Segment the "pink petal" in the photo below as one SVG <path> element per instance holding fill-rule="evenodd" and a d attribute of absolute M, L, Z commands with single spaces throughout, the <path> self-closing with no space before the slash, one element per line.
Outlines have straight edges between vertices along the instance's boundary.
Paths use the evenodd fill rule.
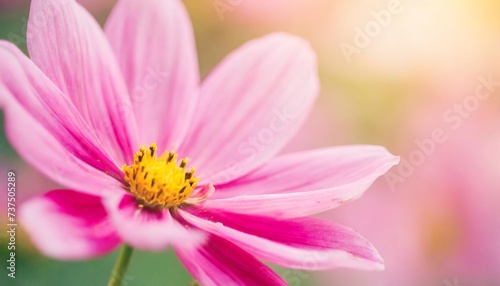
<path fill-rule="evenodd" d="M 100 26 L 90 14 L 75 1 L 71 0 L 32 0 L 27 33 L 27 44 L 30 56 L 36 64 L 59 88 L 62 92 L 68 96 L 87 123 L 94 129 L 105 146 L 120 164 L 133 160 L 133 155 L 138 147 L 136 126 L 126 86 L 115 57 Z"/>
<path fill-rule="evenodd" d="M 343 226 L 312 218 L 303 218 L 283 221 L 272 218 L 221 212 L 194 211 L 190 213 L 184 211 L 180 213 L 186 221 L 206 231 L 225 238 L 258 257 L 268 261 L 285 267 L 314 270 L 318 270 L 343 267 L 367 270 L 383 270 L 383 261 L 378 253 L 370 243 L 353 231 Z"/>
<path fill-rule="evenodd" d="M 101 203 L 101 198 L 69 190 L 55 190 L 25 202 L 20 209 L 20 224 L 30 235 L 34 243 L 45 255 L 59 259 L 70 260 L 89 259 L 109 253 L 118 246 L 120 240 L 107 217 L 106 211 Z"/>
<path fill-rule="evenodd" d="M 15 102 L 11 102 L 6 110 L 6 132 L 7 136 L 14 147 L 26 161 L 39 170 L 45 175 L 62 185 L 84 192 L 99 195 L 101 191 L 112 186 L 118 187 L 121 186 L 121 182 L 83 162 L 71 153 L 51 134 L 37 122 L 24 110 Z"/>
<path fill-rule="evenodd" d="M 285 281 L 274 272 L 274 271 L 251 255 L 228 241 L 217 236 L 211 235 L 205 244 L 196 248 L 188 248 L 176 245 L 174 248 L 178 257 L 195 279 L 205 286 L 234 285 L 247 285 L 251 286 L 264 285 L 287 285 Z"/>
<path fill-rule="evenodd" d="M 185 200 L 184 203 L 187 204 L 204 205 L 209 198 L 214 194 L 215 190 L 214 186 L 211 183 L 207 185 L 201 187 L 197 187 L 191 194 L 190 197 Z"/>
<path fill-rule="evenodd" d="M 187 13 L 181 1 L 177 0 L 152 0 L 148 1 L 132 0 L 122 0 L 117 3 L 106 24 L 105 31 L 116 54 L 127 83 L 138 125 L 144 127 L 139 130 L 141 142 L 145 144 L 156 142 L 160 150 L 177 149 L 185 132 L 188 128 L 197 99 L 199 76 L 196 48 L 191 24 Z"/>
<path fill-rule="evenodd" d="M 159 251 L 167 249 L 171 244 L 178 243 L 185 243 L 196 246 L 204 242 L 206 237 L 199 231 L 188 229 L 173 219 L 168 210 L 154 211 L 140 207 L 133 196 L 129 194 L 123 193 L 118 195 L 114 195 L 106 198 L 104 202 L 113 223 L 118 233 L 125 242 L 136 248 L 152 251 Z"/>
<path fill-rule="evenodd" d="M 301 39 L 285 34 L 274 34 L 249 42 L 231 54 L 208 76 L 201 88 L 201 97 L 195 115 L 195 120 L 181 152 L 193 159 L 193 164 L 199 171 L 201 183 L 211 182 L 217 184 L 229 181 L 245 174 L 259 166 L 277 154 L 302 124 L 312 105 L 318 92 L 318 80 L 315 56 L 308 45 Z"/>
<path fill-rule="evenodd" d="M 122 181 L 122 171 L 96 137 L 94 133 L 83 120 L 74 106 L 68 99 L 21 51 L 11 43 L 0 41 L 0 61 L 2 65 L 0 72 L 0 88 L 8 117 L 9 133 L 13 134 L 12 128 L 18 128 L 17 121 L 22 125 L 30 124 L 35 128 L 42 128 L 46 131 L 35 130 L 35 134 L 45 132 L 54 137 L 59 144 L 51 148 L 62 146 L 70 153 L 83 162 L 94 168 L 110 175 Z M 36 150 L 21 150 L 25 145 L 19 144 L 19 140 L 33 140 L 38 137 L 28 138 L 11 138 L 14 146 L 18 148 L 20 153 L 25 154 L 29 152 L 47 152 L 49 155 L 51 151 L 43 149 Z M 11 107 L 14 111 L 8 111 Z M 39 156 L 33 153 L 34 157 Z M 62 160 L 62 157 L 55 160 Z"/>
<path fill-rule="evenodd" d="M 321 212 L 338 206 L 346 202 L 360 197 L 367 188 L 378 178 L 399 162 L 399 158 L 392 155 L 383 147 L 374 146 L 354 145 L 315 150 L 279 156 L 257 170 L 235 181 L 217 187 L 214 195 L 206 204 L 206 208 L 219 209 L 239 213 L 265 215 L 280 218 L 302 217 Z"/>

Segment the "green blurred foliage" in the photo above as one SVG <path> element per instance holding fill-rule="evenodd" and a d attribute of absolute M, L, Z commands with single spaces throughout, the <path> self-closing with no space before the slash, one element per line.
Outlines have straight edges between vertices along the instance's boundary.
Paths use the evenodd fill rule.
<path fill-rule="evenodd" d="M 4 11 L 0 10 L 0 39 L 5 39 L 14 43 L 22 50 L 26 53 L 26 27 L 27 23 L 28 11 L 24 10 Z"/>
<path fill-rule="evenodd" d="M 2 110 L 0 110 L 0 161 L 3 162 L 3 161 L 16 156 L 14 151 L 9 144 L 5 135 L 4 115 Z"/>

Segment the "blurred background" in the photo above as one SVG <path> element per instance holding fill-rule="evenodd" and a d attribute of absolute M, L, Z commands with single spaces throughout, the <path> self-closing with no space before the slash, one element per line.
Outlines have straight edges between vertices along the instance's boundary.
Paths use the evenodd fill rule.
<path fill-rule="evenodd" d="M 382 272 L 366 272 L 351 270 L 336 270 L 314 273 L 297 270 L 277 269 L 291 285 L 393 286 L 500 286 L 500 2 L 495 0 L 470 1 L 458 0 L 185 0 L 193 23 L 198 49 L 200 69 L 204 77 L 227 54 L 248 40 L 275 31 L 284 31 L 299 35 L 308 40 L 318 55 L 321 95 L 307 123 L 284 152 L 289 152 L 325 146 L 349 144 L 374 144 L 386 146 L 392 153 L 401 156 L 401 164 L 376 182 L 361 199 L 321 215 L 325 218 L 343 223 L 355 229 L 374 244 L 386 261 L 386 270 Z M 0 285 L 104 285 L 117 253 L 100 259 L 82 262 L 60 262 L 41 257 L 20 229 L 18 236 L 18 259 L 16 280 L 0 275 Z M 137 253 L 133 257 L 125 285 L 189 285 L 191 279 L 172 253 Z M 18 200 L 22 201 L 34 195 L 58 187 L 22 161 L 11 148 L 5 137 L 2 114 L 0 131 L 0 185 L 6 186 L 7 170 L 16 170 L 18 180 Z M 30 1 L 0 0 L 0 38 L 10 40 L 26 51 L 25 34 Z M 81 0 L 102 25 L 115 1 Z M 0 255 L 6 255 L 4 223 L 0 227 Z M 1 221 L 6 219 L 6 195 L 0 197 Z M 1 268 L 5 270 L 6 262 L 2 259 Z"/>

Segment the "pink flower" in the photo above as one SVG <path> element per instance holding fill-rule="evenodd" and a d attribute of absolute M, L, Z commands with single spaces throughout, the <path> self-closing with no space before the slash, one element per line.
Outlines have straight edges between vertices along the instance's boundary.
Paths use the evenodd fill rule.
<path fill-rule="evenodd" d="M 188 15 L 179 0 L 121 0 L 115 7 L 103 32 L 91 16 L 73 0 L 32 0 L 28 26 L 28 47 L 31 61 L 9 42 L 0 42 L 2 104 L 6 107 L 7 134 L 13 145 L 24 158 L 58 183 L 68 186 L 68 190 L 55 190 L 25 203 L 21 210 L 21 223 L 31 235 L 34 243 L 45 255 L 60 259 L 87 259 L 108 253 L 123 242 L 142 250 L 160 251 L 172 246 L 180 259 L 195 278 L 205 285 L 280 285 L 286 282 L 256 258 L 287 267 L 317 270 L 341 267 L 365 269 L 383 269 L 383 261 L 370 243 L 348 228 L 322 220 L 306 217 L 335 207 L 360 196 L 368 186 L 399 161 L 382 147 L 368 146 L 347 146 L 310 151 L 274 157 L 294 134 L 304 120 L 317 95 L 318 81 L 314 54 L 303 40 L 284 34 L 274 34 L 249 42 L 227 57 L 200 85 L 194 41 Z M 187 156 L 191 157 L 193 169 L 187 166 Z"/>

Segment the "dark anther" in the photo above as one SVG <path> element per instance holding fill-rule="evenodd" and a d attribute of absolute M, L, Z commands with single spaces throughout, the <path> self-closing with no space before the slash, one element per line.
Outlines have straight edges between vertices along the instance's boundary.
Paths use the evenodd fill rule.
<path fill-rule="evenodd" d="M 144 176 L 144 178 L 145 180 L 148 174 L 148 172 L 146 172 Z"/>
<path fill-rule="evenodd" d="M 172 160 L 174 156 L 174 153 L 172 152 L 170 152 L 168 158 L 167 162 L 173 161 Z"/>
<path fill-rule="evenodd" d="M 154 147 L 150 147 L 151 157 L 155 156 L 154 155 L 155 150 Z"/>

